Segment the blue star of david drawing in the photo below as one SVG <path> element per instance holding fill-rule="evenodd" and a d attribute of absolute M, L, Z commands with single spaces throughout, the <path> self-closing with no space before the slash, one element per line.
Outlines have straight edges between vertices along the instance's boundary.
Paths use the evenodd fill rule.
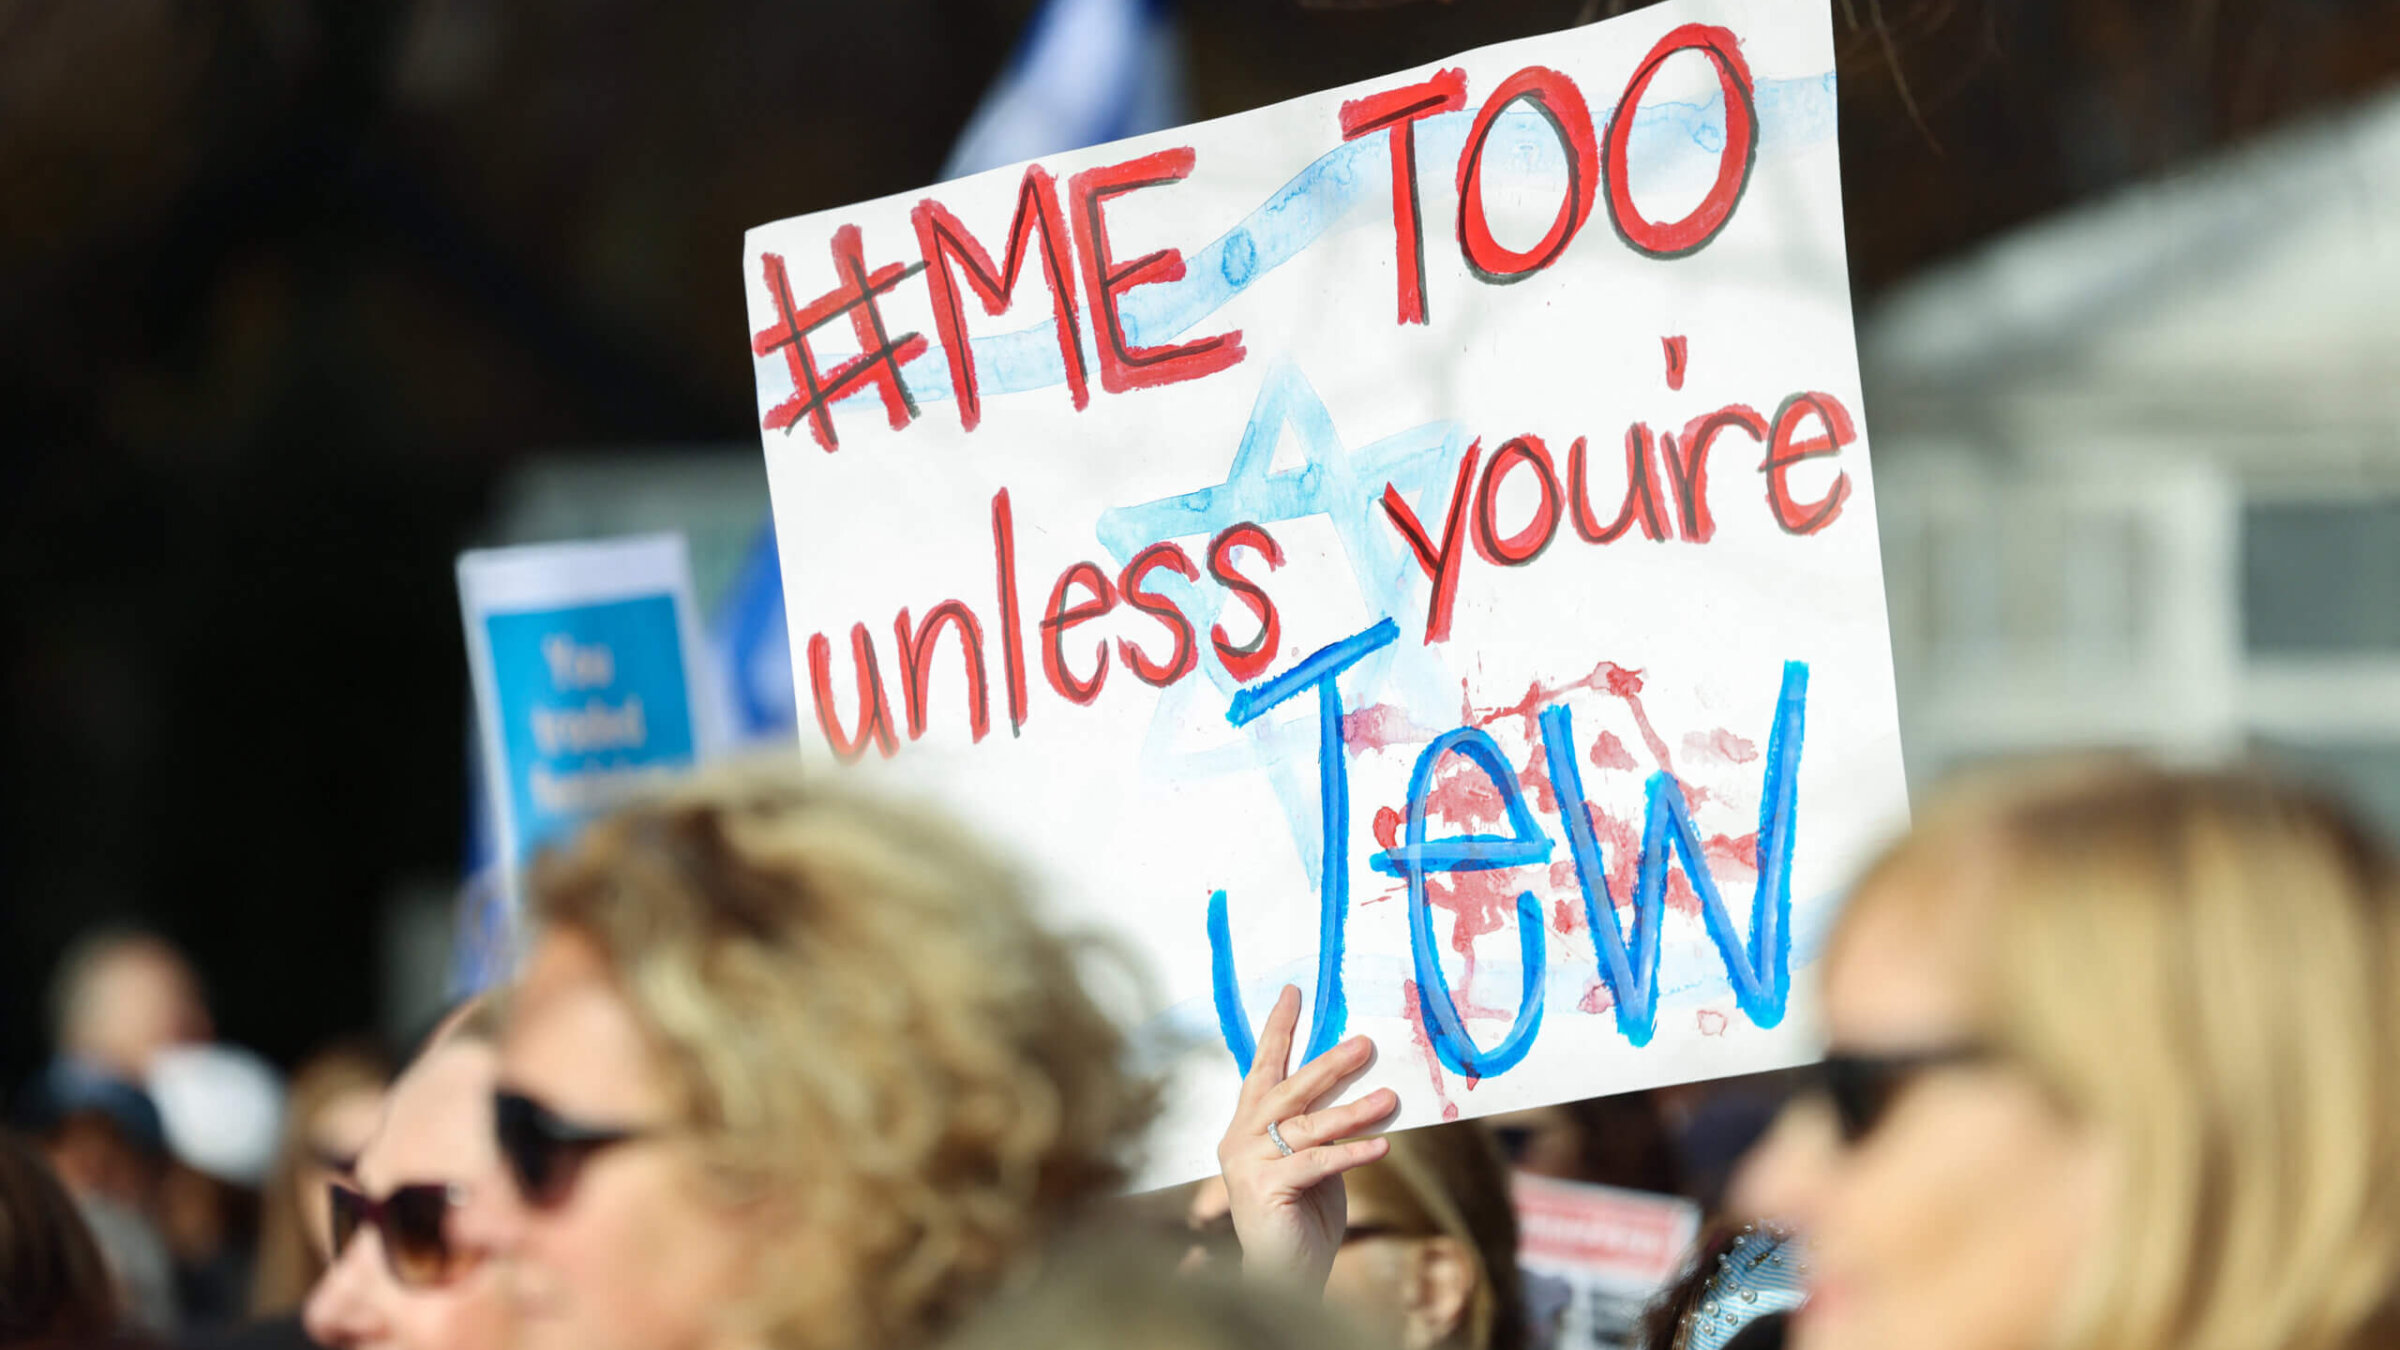
<path fill-rule="evenodd" d="M 1419 569 L 1384 514 L 1379 501 L 1388 483 L 1423 511 L 1426 489 L 1447 490 L 1464 443 L 1464 431 L 1449 421 L 1423 424 L 1352 450 L 1345 445 L 1320 397 L 1297 368 L 1285 362 L 1268 370 L 1224 482 L 1196 491 L 1108 511 L 1097 524 L 1098 539 L 1122 567 L 1152 542 L 1212 535 L 1244 520 L 1265 524 L 1323 515 L 1332 523 L 1370 620 L 1421 611 L 1424 583 Z M 1201 750 L 1177 749 L 1173 730 L 1196 698 L 1215 698 L 1218 713 L 1238 686 L 1206 638 L 1226 602 L 1218 587 L 1197 585 L 1163 568 L 1149 582 L 1193 623 L 1200 645 L 1200 664 L 1215 692 L 1189 680 L 1168 688 L 1156 709 L 1142 755 L 1144 766 L 1186 777 L 1267 770 L 1305 868 L 1317 872 L 1321 843 L 1317 820 L 1316 729 L 1306 717 L 1260 718 L 1245 727 L 1246 744 Z M 1402 641 L 1361 662 L 1351 683 L 1355 708 L 1373 700 L 1373 692 L 1396 680 L 1420 707 L 1445 698 L 1442 671 L 1417 642 Z M 1287 426 L 1297 439 L 1304 462 L 1296 468 L 1272 472 L 1276 450 Z"/>

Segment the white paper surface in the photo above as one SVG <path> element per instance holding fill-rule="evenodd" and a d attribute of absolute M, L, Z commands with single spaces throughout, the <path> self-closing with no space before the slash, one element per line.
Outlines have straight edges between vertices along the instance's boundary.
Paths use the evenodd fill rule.
<path fill-rule="evenodd" d="M 1055 242 L 1029 226 L 1009 307 L 995 318 L 966 279 L 955 283 L 979 378 L 980 422 L 967 430 L 936 312 L 937 275 L 911 216 L 954 220 L 1005 271 L 1012 215 L 1044 182 L 1017 167 L 750 231 L 743 268 L 807 753 L 861 735 L 854 624 L 874 647 L 892 754 L 867 735 L 857 766 L 943 800 L 1038 866 L 1061 921 L 1110 931 L 1145 958 L 1162 1011 L 1151 1029 L 1178 1035 L 1172 1110 L 1150 1147 L 1148 1183 L 1209 1172 L 1238 1078 L 1226 1028 L 1255 1022 L 1287 979 L 1308 993 L 1307 1037 L 1338 971 L 1347 1030 L 1375 1037 L 1379 1061 L 1351 1092 L 1396 1087 L 1402 1126 L 1791 1063 L 1811 1055 L 1816 1022 L 1806 970 L 1848 873 L 1906 814 L 1842 237 L 1829 20 L 1822 7 L 1756 0 L 1683 0 L 1232 118 L 1042 161 L 1069 227 Z M 1507 767 L 1505 790 L 1459 752 L 1435 766 L 1424 840 L 1512 834 L 1503 793 L 1521 795 L 1537 863 L 1424 875 L 1419 931 L 1406 880 L 1372 864 L 1405 838 L 1412 770 L 1436 736 L 1474 727 Z M 1312 687 L 1237 727 L 1233 696 L 1389 619 L 1397 633 L 1338 676 L 1348 817 L 1330 874 L 1345 888 L 1340 961 L 1326 966 L 1320 692 Z M 1061 681 L 1047 671 L 1043 620 L 1064 572 L 1086 560 L 1114 586 L 1137 553 L 1164 540 L 1181 546 L 1198 578 L 1151 571 L 1144 590 L 1175 599 L 1196 632 L 1196 668 L 1161 688 L 1134 677 L 1120 640 L 1159 666 L 1175 647 L 1167 623 L 1126 603 L 1063 631 Z M 1421 83 L 1463 106 L 1412 123 L 1425 321 L 1406 324 L 1390 130 L 1343 139 L 1343 104 Z M 1679 788 L 1724 916 L 1714 938 L 1680 857 L 1661 869 L 1654 1011 L 1640 1017 L 1640 882 L 1647 811 Z M 1170 247 L 1183 255 L 1116 296 L 1112 331 L 1154 349 L 1239 333 L 1150 388 L 1108 378 L 1112 317 L 1092 283 Z M 1239 648 L 1261 629 L 1252 606 L 1210 574 L 1212 539 L 1250 521 L 1275 542 L 1282 566 L 1239 548 L 1228 561 L 1272 601 L 1279 641 L 1262 673 L 1236 679 L 1210 633 Z M 1384 501 L 1388 486 L 1440 552 L 1463 457 L 1474 454 L 1447 637 L 1427 641 L 1434 587 Z M 1461 241 L 1461 157 L 1472 157 L 1498 272 L 1565 218 L 1574 228 L 1549 263 L 1501 283 L 1477 274 Z M 1539 719 L 1563 708 L 1597 853 L 1588 908 Z M 1475 540 L 1486 465 L 1518 436 L 1539 437 L 1565 499 L 1582 439 L 1584 510 L 1563 499 L 1546 547 L 1519 566 L 1545 519 L 1540 470 L 1518 449 Z M 984 684 L 977 699 L 957 622 L 931 640 L 916 732 L 895 620 L 916 628 L 947 600 L 974 616 Z M 791 330 L 802 329 L 819 386 L 888 345 L 899 381 L 861 381 L 814 419 Z M 1738 55 L 1738 76 L 1695 49 L 1660 60 L 1622 141 L 1609 134 L 1627 85 L 1661 47 L 1711 39 Z M 1723 408 L 1752 410 L 1717 436 L 1687 510 L 1670 453 Z M 1741 188 L 1713 235 L 1645 254 L 1722 183 Z M 1186 176 L 1087 202 L 1076 175 L 1161 155 L 1128 175 L 1166 180 L 1190 150 Z M 1080 408 L 1055 322 L 1046 258 L 1072 277 Z M 1762 825 L 1790 906 L 1754 944 Z M 1848 423 L 1839 451 L 1765 473 L 1772 422 L 1788 450 Z M 1528 1013 L 1517 896 L 1538 915 L 1539 1013 Z M 996 556 L 996 498 L 1004 491 L 1014 557 L 1015 645 Z M 1611 913 L 1632 955 L 1620 980 L 1594 943 L 1590 912 Z M 1220 996 L 1208 916 L 1220 890 L 1236 979 Z M 1630 428 L 1654 489 L 1626 515 Z M 1490 1062 L 1520 1020 L 1539 1015 L 1513 1064 Z M 1061 693 L 1091 679 L 1104 639 L 1108 668 L 1088 704 Z M 1010 648 L 1022 650 L 1022 726 L 1009 696 Z M 1510 99 L 1478 130 L 1496 91 L 1534 87 L 1546 101 Z M 1793 791 L 1761 809 L 1778 757 Z M 809 649 L 821 637 L 828 681 L 820 699 Z M 1094 597 L 1069 581 L 1065 609 Z"/>

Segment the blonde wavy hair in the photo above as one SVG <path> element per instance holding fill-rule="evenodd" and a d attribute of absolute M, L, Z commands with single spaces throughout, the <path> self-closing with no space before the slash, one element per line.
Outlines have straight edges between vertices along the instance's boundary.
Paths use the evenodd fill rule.
<path fill-rule="evenodd" d="M 2400 881 L 2392 855 L 2345 809 L 2317 794 L 2250 774 L 2179 773 L 2116 762 L 2058 766 L 1971 783 L 1937 805 L 1860 883 L 1843 928 L 1874 909 L 1977 905 L 1981 993 L 1990 1041 L 2112 1145 L 2123 1167 L 2114 1220 L 2064 1318 L 2063 1344 L 2083 1350 L 2354 1350 L 2400 1345 Z"/>
<path fill-rule="evenodd" d="M 740 1321 L 767 1346 L 799 1350 L 910 1346 L 947 1327 L 1069 1212 L 1122 1184 L 1122 1153 L 1152 1114 L 1154 1093 L 1123 1070 L 1124 1040 L 1088 996 L 1077 966 L 1081 948 L 1042 927 L 1022 879 L 960 828 L 938 817 L 800 776 L 791 766 L 750 765 L 701 777 L 668 797 L 609 816 L 532 870 L 529 909 L 542 929 L 572 931 L 597 947 L 652 1041 L 722 1201 L 775 1214 Z"/>

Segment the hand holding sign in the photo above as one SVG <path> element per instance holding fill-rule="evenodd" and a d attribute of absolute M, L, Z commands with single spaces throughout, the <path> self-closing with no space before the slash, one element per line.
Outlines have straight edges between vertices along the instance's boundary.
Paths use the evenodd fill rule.
<path fill-rule="evenodd" d="M 1301 1004 L 1298 988 L 1286 985 L 1268 1016 L 1230 1126 L 1217 1149 L 1246 1270 L 1275 1279 L 1297 1279 L 1313 1290 L 1323 1285 L 1347 1224 L 1342 1173 L 1384 1157 L 1389 1145 L 1382 1138 L 1351 1139 L 1386 1119 L 1399 1104 L 1396 1094 L 1381 1088 L 1349 1104 L 1318 1109 L 1315 1105 L 1370 1062 L 1374 1046 L 1366 1036 L 1351 1037 L 1286 1076 Z"/>

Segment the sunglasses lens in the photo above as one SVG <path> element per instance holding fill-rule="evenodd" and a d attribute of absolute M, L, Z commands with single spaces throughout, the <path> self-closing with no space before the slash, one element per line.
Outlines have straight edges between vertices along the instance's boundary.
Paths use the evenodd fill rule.
<path fill-rule="evenodd" d="M 383 1231 L 394 1272 L 407 1285 L 432 1285 L 446 1280 L 452 1273 L 452 1252 L 444 1229 L 450 1202 L 447 1188 L 434 1185 L 412 1185 L 397 1190 L 385 1201 Z"/>
<path fill-rule="evenodd" d="M 494 1118 L 496 1142 L 522 1197 L 530 1203 L 536 1200 L 544 1181 L 540 1143 L 534 1135 L 536 1122 L 532 1118 L 533 1103 L 514 1094 L 500 1093 L 494 1096 Z"/>
<path fill-rule="evenodd" d="M 1532 1141 L 1532 1130 L 1521 1126 L 1494 1127 L 1492 1134 L 1499 1146 L 1504 1157 L 1512 1163 L 1521 1163 L 1529 1152 Z"/>
<path fill-rule="evenodd" d="M 334 1184 L 328 1187 L 331 1245 L 333 1256 L 337 1258 L 344 1252 L 362 1220 L 365 1207 L 364 1197 L 342 1185 Z"/>
<path fill-rule="evenodd" d="M 1996 1053 L 1980 1042 L 1968 1041 L 1933 1048 L 1889 1054 L 1830 1054 L 1821 1062 L 1817 1081 L 1834 1112 L 1840 1137 L 1848 1145 L 1857 1146 L 1877 1129 L 1912 1082 L 1930 1070 L 1990 1062 Z"/>
<path fill-rule="evenodd" d="M 1833 1057 L 1825 1062 L 1825 1082 L 1844 1142 L 1855 1145 L 1864 1141 L 1880 1124 L 1917 1066 L 1862 1058 Z"/>
<path fill-rule="evenodd" d="M 513 1093 L 502 1093 L 495 1096 L 497 1142 L 525 1202 L 536 1207 L 551 1207 L 564 1199 L 576 1151 L 572 1142 L 565 1138 L 545 1108 L 533 1100 Z"/>

